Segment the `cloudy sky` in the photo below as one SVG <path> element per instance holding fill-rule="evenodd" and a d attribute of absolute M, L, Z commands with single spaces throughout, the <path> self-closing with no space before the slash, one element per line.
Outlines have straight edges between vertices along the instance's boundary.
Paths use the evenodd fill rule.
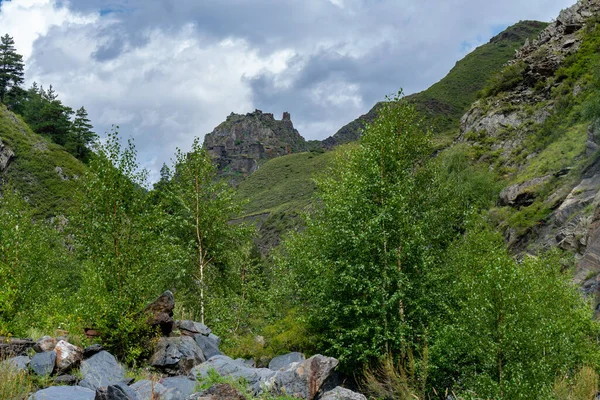
<path fill-rule="evenodd" d="M 0 0 L 0 34 L 7 33 L 14 37 L 18 51 L 25 56 L 27 87 L 34 81 L 46 86 L 52 84 L 65 104 L 75 108 L 85 105 L 98 134 L 104 134 L 113 124 L 119 125 L 121 134 L 135 139 L 140 161 L 155 177 L 163 162 L 169 162 L 176 147 L 186 150 L 194 138 L 209 132 L 231 112 L 246 113 L 257 108 L 280 117 L 283 111 L 289 111 L 296 127 L 306 139 L 322 139 L 333 134 L 340 127 L 368 110 L 377 101 L 403 88 L 406 94 L 425 89 L 445 75 L 458 59 L 508 26 L 524 19 L 550 20 L 576 0 L 174 0 Z"/>

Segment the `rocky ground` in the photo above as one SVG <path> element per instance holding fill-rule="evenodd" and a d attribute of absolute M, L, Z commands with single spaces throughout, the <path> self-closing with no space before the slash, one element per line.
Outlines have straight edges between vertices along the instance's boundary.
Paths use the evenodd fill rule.
<path fill-rule="evenodd" d="M 257 368 L 254 360 L 233 359 L 223 354 L 219 349 L 220 339 L 204 324 L 188 320 L 173 321 L 174 295 L 168 290 L 145 309 L 149 316 L 148 322 L 161 328 L 163 335 L 159 340 L 147 367 L 155 373 L 155 379 L 143 379 L 136 381 L 126 377 L 126 369 L 114 356 L 97 344 L 82 348 L 69 343 L 66 338 L 45 336 L 36 341 L 25 339 L 0 339 L 0 356 L 7 359 L 2 362 L 10 367 L 42 377 L 54 385 L 31 394 L 29 400 L 139 400 L 246 399 L 246 395 L 228 384 L 217 384 L 203 390 L 199 384 L 212 373 L 244 382 L 252 396 L 287 396 L 311 400 L 332 400 L 337 399 L 366 400 L 365 396 L 339 386 L 336 371 L 338 360 L 318 354 L 306 359 L 303 354 L 295 352 L 276 357 L 270 361 L 267 368 Z"/>

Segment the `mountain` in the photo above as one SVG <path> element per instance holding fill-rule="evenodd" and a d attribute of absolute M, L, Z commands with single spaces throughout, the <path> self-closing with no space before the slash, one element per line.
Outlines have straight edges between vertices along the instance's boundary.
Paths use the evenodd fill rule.
<path fill-rule="evenodd" d="M 4 105 L 0 105 L 0 186 L 7 182 L 20 192 L 35 208 L 41 217 L 50 217 L 64 214 L 71 206 L 74 194 L 79 184 L 79 178 L 85 173 L 85 166 L 62 147 L 39 135 L 35 134 L 21 118 L 7 109 Z"/>
<path fill-rule="evenodd" d="M 543 31 L 536 40 L 528 42 L 505 69 L 491 80 L 484 89 L 485 97 L 474 103 L 461 120 L 460 134 L 454 147 L 464 146 L 476 162 L 486 164 L 504 178 L 506 187 L 501 194 L 497 207 L 491 210 L 491 217 L 504 232 L 508 244 L 514 252 L 536 254 L 540 249 L 558 248 L 573 254 L 579 261 L 574 281 L 583 285 L 586 291 L 598 297 L 597 281 L 600 273 L 600 155 L 600 80 L 596 71 L 600 66 L 600 25 L 600 1 L 584 0 L 561 12 L 558 18 Z"/>
<path fill-rule="evenodd" d="M 334 154 L 312 152 L 295 155 L 285 155 L 280 158 L 268 161 L 261 165 L 260 169 L 241 181 L 239 188 L 239 197 L 250 201 L 244 209 L 243 218 L 256 221 L 259 229 L 258 244 L 264 254 L 278 243 L 283 233 L 298 226 L 299 216 L 308 206 L 315 189 L 313 178 L 324 170 Z M 515 51 L 529 39 L 540 33 L 548 24 L 535 21 L 522 21 L 508 28 L 458 62 L 448 75 L 425 91 L 408 97 L 414 101 L 431 123 L 438 126 L 436 133 L 438 137 L 447 131 L 440 131 L 440 125 L 446 130 L 450 128 L 450 141 L 458 135 L 460 118 L 476 99 L 477 93 L 484 88 L 486 82 L 508 62 L 514 57 Z M 362 127 L 377 117 L 377 104 L 369 112 L 343 127 L 333 136 L 324 140 L 321 146 L 330 149 L 341 144 L 354 142 L 359 138 Z"/>
<path fill-rule="evenodd" d="M 426 90 L 406 97 L 414 102 L 418 110 L 422 111 L 428 122 L 438 135 L 458 129 L 458 121 L 476 99 L 478 93 L 493 74 L 499 72 L 507 62 L 513 58 L 516 51 L 527 41 L 536 37 L 548 24 L 543 22 L 535 21 L 521 21 L 505 30 L 494 37 L 487 43 L 475 49 L 456 64 L 444 78 Z M 323 147 L 328 148 L 357 140 L 360 136 L 361 129 L 377 117 L 377 103 L 370 111 L 341 128 L 332 136 L 323 141 Z"/>
<path fill-rule="evenodd" d="M 272 113 L 263 113 L 260 109 L 245 115 L 231 113 L 224 122 L 219 125 L 210 133 L 205 136 L 203 145 L 209 152 L 217 164 L 220 174 L 228 177 L 235 181 L 256 171 L 261 163 L 267 160 L 284 155 L 306 151 L 310 148 L 305 140 L 294 127 L 289 113 L 284 112 L 281 120 L 275 120 Z"/>

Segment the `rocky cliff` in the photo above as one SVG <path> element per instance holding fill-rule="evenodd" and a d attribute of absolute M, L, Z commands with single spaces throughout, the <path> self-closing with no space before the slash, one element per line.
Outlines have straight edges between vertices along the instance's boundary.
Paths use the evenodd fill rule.
<path fill-rule="evenodd" d="M 582 0 L 564 11 L 534 40 L 528 41 L 504 70 L 492 79 L 484 91 L 484 97 L 474 104 L 461 120 L 461 133 L 455 145 L 466 144 L 474 157 L 506 178 L 507 186 L 501 193 L 497 208 L 492 211 L 492 217 L 503 229 L 509 246 L 518 253 L 534 254 L 541 250 L 556 247 L 573 253 L 578 261 L 575 282 L 582 285 L 586 292 L 597 297 L 600 292 L 600 161 L 598 149 L 599 115 L 594 107 L 599 101 L 600 80 L 596 71 L 600 65 L 598 50 L 600 43 L 600 0 Z"/>
<path fill-rule="evenodd" d="M 307 151 L 308 146 L 305 140 L 294 127 L 289 113 L 284 112 L 281 120 L 276 120 L 272 113 L 263 113 L 260 109 L 244 115 L 231 113 L 226 120 L 205 136 L 204 146 L 210 153 L 217 164 L 220 173 L 235 180 L 248 175 L 256 170 L 262 161 L 289 154 Z"/>

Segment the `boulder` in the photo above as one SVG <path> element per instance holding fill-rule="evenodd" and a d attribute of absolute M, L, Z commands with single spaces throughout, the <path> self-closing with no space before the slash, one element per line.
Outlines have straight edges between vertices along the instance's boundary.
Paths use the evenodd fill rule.
<path fill-rule="evenodd" d="M 195 397 L 196 399 L 217 400 L 246 400 L 245 396 L 238 390 L 232 386 L 228 384 L 215 384 L 208 389 L 200 393 Z"/>
<path fill-rule="evenodd" d="M 207 336 L 211 333 L 211 329 L 205 325 L 201 323 L 189 320 L 179 320 L 175 322 L 177 327 L 180 331 L 182 335 L 190 336 L 193 337 L 198 334 L 202 335 Z"/>
<path fill-rule="evenodd" d="M 194 340 L 193 338 L 186 336 L 177 337 L 161 338 L 153 355 L 150 360 L 150 364 L 154 367 L 170 375 L 187 375 L 193 367 L 205 361 L 206 359 L 203 354 L 202 350 Z"/>
<path fill-rule="evenodd" d="M 20 371 L 25 370 L 27 370 L 28 366 L 30 362 L 30 358 L 27 356 L 17 356 L 8 359 L 4 361 L 2 361 L 1 365 L 7 365 L 10 367 Z"/>
<path fill-rule="evenodd" d="M 177 389 L 173 388 L 167 388 L 163 385 L 159 383 L 148 380 L 142 380 L 137 382 L 129 387 L 134 390 L 137 396 L 138 400 L 154 400 L 158 398 L 162 400 L 179 400 L 185 398 Z"/>
<path fill-rule="evenodd" d="M 337 359 L 320 355 L 316 355 L 300 363 L 295 365 L 288 370 L 277 372 L 272 381 L 272 390 L 278 393 L 310 400 L 314 399 L 321 389 L 326 380 L 332 376 L 338 364 Z"/>
<path fill-rule="evenodd" d="M 64 340 L 60 340 L 56 345 L 54 350 L 56 353 L 56 366 L 59 372 L 65 372 L 79 365 L 83 358 L 83 353 L 82 349 L 78 347 L 71 344 Z"/>
<path fill-rule="evenodd" d="M 205 336 L 201 334 L 197 334 L 193 336 L 195 341 L 201 349 L 206 359 L 208 359 L 216 355 L 222 355 L 218 348 L 218 344 L 209 337 Z"/>
<path fill-rule="evenodd" d="M 34 373 L 39 376 L 47 376 L 51 375 L 54 370 L 56 362 L 56 353 L 54 350 L 35 354 L 30 361 L 29 366 Z"/>
<path fill-rule="evenodd" d="M 281 355 L 276 357 L 271 360 L 268 366 L 269 369 L 277 371 L 279 370 L 286 369 L 293 363 L 304 362 L 305 358 L 303 354 L 298 352 L 292 352 L 287 354 Z"/>
<path fill-rule="evenodd" d="M 144 311 L 148 316 L 147 323 L 151 325 L 160 327 L 162 333 L 166 336 L 172 331 L 174 322 L 172 317 L 175 304 L 174 296 L 171 291 L 167 290 L 153 302 L 146 307 Z"/>
<path fill-rule="evenodd" d="M 119 364 L 113 355 L 105 351 L 101 351 L 88 359 L 82 361 L 80 371 L 83 377 L 80 386 L 95 390 L 99 388 L 117 384 L 125 380 L 124 368 Z"/>
<path fill-rule="evenodd" d="M 84 348 L 83 353 L 84 360 L 85 359 L 87 359 L 103 350 L 103 346 L 99 344 L 94 344 Z"/>
<path fill-rule="evenodd" d="M 265 368 L 250 368 L 245 365 L 243 361 L 234 360 L 227 356 L 223 355 L 219 355 L 211 358 L 206 362 L 195 367 L 190 372 L 190 378 L 195 379 L 207 377 L 209 370 L 214 369 L 220 376 L 230 376 L 236 378 L 242 378 L 248 383 L 253 393 L 258 394 L 262 393 L 269 380 L 275 376 L 276 372 Z"/>
<path fill-rule="evenodd" d="M 4 337 L 0 336 L 0 359 L 4 359 L 17 356 L 23 356 L 27 355 L 27 350 L 31 348 L 35 345 L 35 342 L 29 339 L 24 339 Z"/>
<path fill-rule="evenodd" d="M 180 376 L 176 377 L 169 377 L 161 379 L 160 382 L 164 387 L 168 389 L 172 389 L 176 390 L 184 396 L 188 396 L 194 393 L 197 385 L 197 381 L 189 379 L 188 377 L 183 377 Z"/>
<path fill-rule="evenodd" d="M 89 389 L 78 386 L 54 386 L 39 391 L 30 396 L 28 400 L 95 400 L 95 392 Z"/>
<path fill-rule="evenodd" d="M 123 383 L 115 385 L 111 385 L 107 387 L 102 387 L 97 389 L 95 395 L 95 400 L 137 400 L 138 396 L 134 390 Z"/>
<path fill-rule="evenodd" d="M 54 350 L 55 347 L 57 343 L 57 339 L 50 336 L 43 336 L 42 338 L 38 339 L 33 347 L 35 351 L 39 353 L 48 352 Z"/>
<path fill-rule="evenodd" d="M 364 395 L 350 390 L 339 386 L 337 386 L 332 390 L 325 393 L 320 397 L 320 400 L 367 400 Z"/>
<path fill-rule="evenodd" d="M 78 381 L 78 378 L 72 375 L 59 375 L 61 376 L 56 376 L 53 380 L 53 382 L 57 385 L 70 385 L 68 386 L 76 385 Z"/>
<path fill-rule="evenodd" d="M 549 181 L 553 177 L 550 175 L 547 176 L 535 178 L 529 180 L 522 183 L 512 185 L 505 188 L 500 194 L 500 204 L 502 205 L 516 207 L 524 207 L 531 205 L 534 201 L 537 194 L 536 191 L 539 187 Z"/>

